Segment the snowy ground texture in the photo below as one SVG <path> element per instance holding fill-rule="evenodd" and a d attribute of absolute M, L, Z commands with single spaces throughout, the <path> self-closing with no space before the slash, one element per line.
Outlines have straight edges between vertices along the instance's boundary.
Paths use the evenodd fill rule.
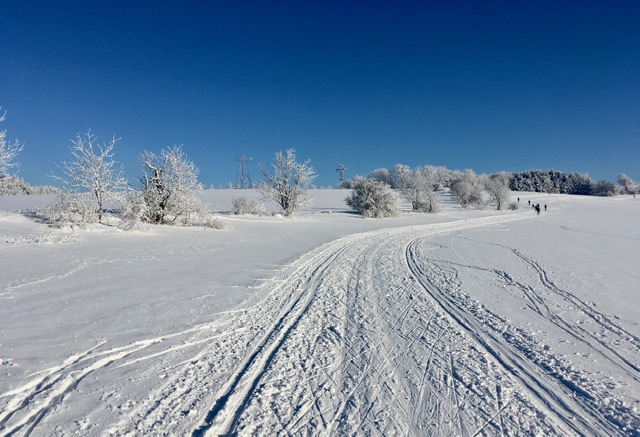
<path fill-rule="evenodd" d="M 346 190 L 313 190 L 314 201 L 299 218 L 227 216 L 225 231 L 157 226 L 126 233 L 111 224 L 82 229 L 50 229 L 18 211 L 51 200 L 46 197 L 0 197 L 0 435 L 352 435 L 640 435 L 640 197 L 597 198 L 519 193 L 521 209 L 507 212 L 461 210 L 445 198 L 442 212 L 435 215 L 404 213 L 395 219 L 362 219 L 345 210 Z M 229 210 L 232 190 L 204 191 L 201 197 L 220 211 Z M 538 216 L 528 207 L 527 201 L 549 205 L 549 211 Z"/>

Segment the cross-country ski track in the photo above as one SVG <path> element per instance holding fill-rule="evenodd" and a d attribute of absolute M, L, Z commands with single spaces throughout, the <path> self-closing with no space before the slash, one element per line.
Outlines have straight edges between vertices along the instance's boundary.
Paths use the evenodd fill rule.
<path fill-rule="evenodd" d="M 83 413 L 77 424 L 80 430 L 107 435 L 406 435 L 638 435 L 640 413 L 606 394 L 619 386 L 640 394 L 640 338 L 578 296 L 573 289 L 558 285 L 548 267 L 528 254 L 526 248 L 473 239 L 465 232 L 477 228 L 507 229 L 511 223 L 533 220 L 529 212 L 379 230 L 343 237 L 310 252 L 261 285 L 261 295 L 252 306 L 219 314 L 215 321 L 111 349 L 103 342 L 31 377 L 29 383 L 0 395 L 0 435 L 56 434 L 56 428 L 70 402 L 104 407 Z M 615 369 L 614 374 L 590 374 L 520 324 L 473 298 L 472 288 L 488 284 L 522 303 L 523 308 L 560 337 Z M 470 261 L 454 247 L 465 242 L 489 246 L 493 254 L 519 267 L 516 272 Z M 114 402 L 122 385 L 139 383 L 149 389 L 126 404 Z M 90 429 L 97 422 L 103 423 L 100 430 Z"/>

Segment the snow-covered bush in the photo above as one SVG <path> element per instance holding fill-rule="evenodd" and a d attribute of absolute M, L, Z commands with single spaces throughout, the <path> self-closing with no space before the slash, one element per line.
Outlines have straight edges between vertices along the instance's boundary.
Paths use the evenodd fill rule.
<path fill-rule="evenodd" d="M 116 162 L 113 158 L 113 149 L 118 139 L 114 135 L 108 144 L 96 144 L 96 136 L 89 131 L 84 138 L 78 133 L 70 148 L 72 160 L 68 162 L 64 162 L 57 166 L 64 172 L 64 176 L 51 175 L 58 180 L 68 189 L 75 190 L 82 189 L 87 190 L 91 193 L 97 221 L 102 221 L 104 201 L 116 198 L 127 188 L 127 183 L 123 176 L 122 166 L 116 167 Z"/>
<path fill-rule="evenodd" d="M 260 184 L 259 189 L 265 198 L 273 200 L 280 206 L 285 217 L 292 217 L 307 201 L 307 192 L 316 176 L 313 168 L 308 160 L 302 163 L 296 162 L 295 149 L 288 149 L 284 154 L 282 151 L 276 152 L 272 166 L 274 172 L 272 175 L 262 164 L 259 167 L 264 177 L 264 181 Z"/>
<path fill-rule="evenodd" d="M 431 166 L 417 167 L 414 171 L 404 164 L 397 164 L 394 168 L 392 175 L 392 179 L 395 187 L 406 200 L 410 202 L 414 211 L 435 213 L 438 209 L 437 195 L 434 190 L 436 183 L 436 168 Z"/>
<path fill-rule="evenodd" d="M 173 223 L 177 221 L 188 224 L 194 217 L 202 215 L 206 210 L 194 193 L 202 187 L 197 180 L 199 171 L 193 162 L 189 161 L 179 145 L 172 148 L 163 149 L 159 155 L 146 151 L 141 155 L 140 159 L 144 172 L 142 179 L 142 196 L 145 206 L 143 220 L 150 223 L 156 224 Z"/>
<path fill-rule="evenodd" d="M 37 215 L 50 225 L 55 227 L 74 226 L 83 226 L 97 222 L 97 214 L 90 193 L 75 193 L 67 191 L 60 191 L 57 196 L 56 200 L 38 211 Z"/>
<path fill-rule="evenodd" d="M 237 197 L 232 199 L 232 213 L 235 215 L 244 215 L 246 214 L 262 216 L 267 214 L 266 208 L 263 203 L 256 201 L 252 201 L 244 197 Z"/>
<path fill-rule="evenodd" d="M 132 190 L 132 191 L 127 192 L 123 199 L 122 206 L 120 210 L 120 215 L 121 221 L 119 225 L 120 228 L 126 230 L 140 229 L 140 224 L 146 221 L 145 219 L 148 215 L 148 208 L 144 200 L 143 194 L 139 191 Z"/>
<path fill-rule="evenodd" d="M 466 170 L 460 174 L 458 179 L 453 182 L 451 188 L 451 192 L 456 198 L 463 208 L 472 207 L 481 208 L 484 206 L 483 191 L 484 186 L 483 179 L 471 170 Z"/>
<path fill-rule="evenodd" d="M 208 211 L 203 211 L 202 213 L 197 215 L 193 215 L 190 219 L 189 225 L 194 226 L 201 226 L 206 228 L 217 229 L 224 229 L 226 226 L 225 222 L 218 217 L 212 213 Z"/>
<path fill-rule="evenodd" d="M 134 230 L 145 229 L 141 225 L 145 223 L 154 223 L 149 220 L 150 214 L 148 205 L 145 200 L 143 192 L 138 191 L 131 191 L 125 196 L 120 213 L 121 222 L 118 226 L 124 230 Z M 182 214 L 170 221 L 164 222 L 186 226 L 200 226 L 217 229 L 221 229 L 225 227 L 225 223 L 213 213 L 207 209 L 205 205 L 193 195 L 185 206 Z"/>
<path fill-rule="evenodd" d="M 395 216 L 399 214 L 399 206 L 395 194 L 387 184 L 370 178 L 356 177 L 353 181 L 353 186 L 352 193 L 345 199 L 348 206 L 353 208 L 365 217 L 370 217 L 379 218 Z"/>
<path fill-rule="evenodd" d="M 195 192 L 194 192 L 189 196 L 183 196 L 182 201 L 183 210 L 176 221 L 174 223 L 184 226 L 199 226 L 216 229 L 222 229 L 225 227 L 225 223 L 211 211 L 210 211 L 208 207 L 196 197 Z"/>
<path fill-rule="evenodd" d="M 511 210 L 518 210 L 519 208 L 519 204 L 516 202 L 510 202 L 508 207 L 510 211 Z"/>

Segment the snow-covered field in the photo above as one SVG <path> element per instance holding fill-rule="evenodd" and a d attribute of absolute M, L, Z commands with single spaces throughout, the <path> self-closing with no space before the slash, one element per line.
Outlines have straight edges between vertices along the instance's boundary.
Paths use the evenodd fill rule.
<path fill-rule="evenodd" d="M 112 224 L 72 230 L 51 229 L 17 211 L 46 203 L 47 197 L 0 197 L 0 435 L 160 435 L 275 434 L 472 435 L 535 434 L 638 435 L 640 427 L 640 197 L 600 198 L 519 193 L 521 209 L 507 212 L 462 210 L 445 198 L 443 212 L 433 215 L 407 213 L 389 220 L 362 219 L 345 209 L 346 190 L 313 190 L 313 203 L 298 218 L 225 216 L 226 230 L 160 226 L 125 233 Z M 204 191 L 201 197 L 219 211 L 229 210 L 233 190 Z M 550 206 L 539 217 L 527 205 L 528 200 Z"/>

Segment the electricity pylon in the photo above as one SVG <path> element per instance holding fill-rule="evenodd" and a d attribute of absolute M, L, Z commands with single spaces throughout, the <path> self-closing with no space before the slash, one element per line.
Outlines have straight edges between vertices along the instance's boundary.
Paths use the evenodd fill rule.
<path fill-rule="evenodd" d="M 339 174 L 339 181 L 340 183 L 344 181 L 344 173 L 346 172 L 346 168 L 343 164 L 339 164 L 337 169 L 336 170 Z"/>
<path fill-rule="evenodd" d="M 245 154 L 240 156 L 235 159 L 240 162 L 238 173 L 236 181 L 236 188 L 244 189 L 247 188 L 251 188 L 252 184 L 249 172 L 247 163 L 253 159 Z"/>

